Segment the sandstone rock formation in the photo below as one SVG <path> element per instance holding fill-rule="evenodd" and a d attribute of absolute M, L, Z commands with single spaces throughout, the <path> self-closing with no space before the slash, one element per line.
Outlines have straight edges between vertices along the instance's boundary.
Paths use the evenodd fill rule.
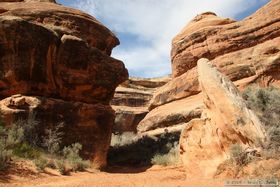
<path fill-rule="evenodd" d="M 203 106 L 202 101 L 201 95 L 196 95 L 196 96 L 183 99 L 166 104 L 156 108 L 149 112 L 145 117 L 139 124 L 137 128 L 137 131 L 141 133 L 148 131 L 154 130 L 158 128 L 164 128 L 169 129 L 165 127 L 171 127 L 172 129 L 172 126 L 181 125 L 195 118 L 200 118 Z"/>
<path fill-rule="evenodd" d="M 170 79 L 169 77 L 149 78 L 140 78 L 130 77 L 129 79 L 116 88 L 116 91 L 114 97 L 111 102 L 112 107 L 116 111 L 116 115 L 115 124 L 113 130 L 114 133 L 120 133 L 128 131 L 135 132 L 137 131 L 137 126 L 141 120 L 145 117 L 148 112 L 148 108 L 150 100 L 155 90 L 162 86 L 166 84 Z"/>
<path fill-rule="evenodd" d="M 180 140 L 180 154 L 183 162 L 192 173 L 198 172 L 203 174 L 206 176 L 213 176 L 218 166 L 229 157 L 230 147 L 234 144 L 239 144 L 245 148 L 255 148 L 256 144 L 265 140 L 265 132 L 260 121 L 254 113 L 246 106 L 245 102 L 240 95 L 238 90 L 231 81 L 210 65 L 208 59 L 200 59 L 198 63 L 198 68 L 199 82 L 202 90 L 204 103 L 206 108 L 203 112 L 202 119 L 196 119 L 191 121 L 185 125 L 185 129 L 182 132 Z"/>
<path fill-rule="evenodd" d="M 197 16 L 189 25 L 182 30 L 180 34 L 173 39 L 172 54 L 172 73 L 173 77 L 177 77 L 192 68 L 196 66 L 196 61 L 200 58 L 204 57 L 212 60 L 213 59 L 224 54 L 240 50 L 257 45 L 271 39 L 278 37 L 280 33 L 279 29 L 280 25 L 279 20 L 280 15 L 279 11 L 280 3 L 278 0 L 273 0 L 251 16 L 239 22 L 234 22 L 227 19 L 218 18 L 213 14 L 208 13 Z"/>
<path fill-rule="evenodd" d="M 79 142 L 83 144 L 83 152 L 86 158 L 90 158 L 97 167 L 106 165 L 106 152 L 109 145 L 114 118 L 114 113 L 109 104 L 113 96 L 116 87 L 128 78 L 128 74 L 122 62 L 110 57 L 111 51 L 119 42 L 112 32 L 91 16 L 82 12 L 53 3 L 36 1 L 5 3 L 1 1 L 0 6 L 0 78 L 0 98 L 4 99 L 1 103 L 1 112 L 4 119 L 9 122 L 11 118 L 16 119 L 20 113 L 36 112 L 43 128 L 47 128 L 59 122 L 64 122 L 66 135 L 64 144 Z M 22 94 L 19 104 L 11 104 L 15 98 L 10 96 L 15 94 Z"/>
<path fill-rule="evenodd" d="M 94 166 L 99 167 L 106 163 L 106 159 L 107 149 L 109 148 L 112 124 L 113 124 L 115 116 L 113 109 L 108 105 L 104 105 L 99 103 L 95 104 L 89 104 L 81 102 L 71 102 L 58 99 L 33 96 L 14 95 L 0 101 L 0 107 L 1 113 L 5 120 L 6 124 L 10 124 L 17 120 L 27 119 L 32 112 L 35 118 L 35 119 L 39 121 L 39 125 L 36 129 L 36 132 L 40 137 L 45 135 L 45 129 L 54 129 L 55 126 L 63 122 L 63 140 L 62 145 L 69 145 L 75 142 L 80 142 L 83 146 L 82 156 L 89 159 L 92 159 Z"/>
<path fill-rule="evenodd" d="M 167 103 L 194 95 L 201 91 L 198 82 L 196 64 L 198 59 L 202 58 L 206 58 L 210 59 L 211 63 L 216 65 L 219 71 L 226 75 L 241 89 L 245 87 L 249 84 L 256 83 L 262 86 L 272 85 L 280 88 L 279 74 L 280 60 L 280 4 L 279 0 L 273 0 L 252 15 L 240 21 L 236 22 L 232 20 L 220 18 L 213 13 L 204 13 L 196 17 L 173 39 L 171 56 L 172 60 L 172 73 L 173 79 L 167 84 L 158 90 L 154 95 L 151 101 L 150 109 L 154 108 Z"/>

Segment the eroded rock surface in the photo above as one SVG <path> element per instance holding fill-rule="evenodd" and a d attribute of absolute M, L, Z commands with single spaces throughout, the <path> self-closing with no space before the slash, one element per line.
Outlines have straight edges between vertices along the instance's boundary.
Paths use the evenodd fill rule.
<path fill-rule="evenodd" d="M 240 95 L 238 90 L 230 80 L 219 72 L 213 67 L 209 63 L 208 59 L 199 59 L 198 66 L 199 81 L 202 91 L 204 104 L 206 108 L 203 112 L 202 118 L 193 120 L 186 124 L 185 128 L 182 132 L 180 140 L 180 153 L 182 161 L 190 171 L 200 173 L 206 176 L 213 176 L 219 164 L 229 158 L 230 154 L 230 147 L 234 144 L 240 144 L 245 149 L 251 148 L 254 149 L 259 142 L 264 142 L 266 138 L 265 132 L 261 123 L 257 116 L 247 107 L 245 102 Z"/>
<path fill-rule="evenodd" d="M 279 29 L 280 25 L 279 19 L 280 17 L 279 8 L 280 10 L 280 4 L 279 0 L 273 0 L 251 16 L 248 17 L 241 21 L 237 22 L 227 19 L 220 18 L 213 14 L 201 14 L 195 18 L 173 39 L 172 54 L 172 70 L 173 77 L 177 77 L 192 68 L 196 66 L 196 61 L 201 58 L 207 58 L 211 60 L 224 54 L 248 48 L 259 44 L 277 37 L 279 37 L 280 33 Z"/>
<path fill-rule="evenodd" d="M 187 122 L 195 118 L 200 118 L 203 106 L 201 94 L 200 95 L 196 95 L 192 97 L 187 98 L 175 101 L 158 107 L 149 112 L 145 117 L 139 124 L 137 128 L 138 132 L 142 133 L 160 128 L 166 128 L 167 131 L 169 127 L 170 127 L 178 125 L 182 125 Z"/>
<path fill-rule="evenodd" d="M 216 65 L 219 71 L 226 75 L 241 89 L 251 84 L 255 83 L 264 86 L 272 85 L 280 88 L 279 68 L 280 66 L 280 4 L 279 0 L 273 0 L 250 16 L 240 21 L 235 21 L 228 19 L 224 19 L 217 16 L 213 13 L 204 13 L 196 17 L 173 39 L 171 56 L 172 60 L 172 73 L 173 79 L 167 84 L 157 91 L 154 95 L 151 102 L 150 110 L 158 106 L 199 93 L 201 91 L 198 82 L 197 67 L 197 60 L 201 58 L 208 58 L 212 64 Z"/>
<path fill-rule="evenodd" d="M 60 121 L 65 123 L 65 145 L 79 141 L 84 146 L 83 154 L 92 160 L 95 166 L 100 167 L 106 165 L 106 154 L 110 141 L 114 118 L 114 113 L 109 103 L 113 96 L 116 87 L 128 78 L 128 73 L 122 62 L 110 57 L 111 51 L 119 42 L 112 32 L 91 16 L 80 11 L 65 7 L 57 4 L 51 0 L 46 1 L 26 0 L 26 2 L 11 1 L 1 1 L 0 8 L 0 98 L 5 99 L 1 103 L 3 118 L 8 122 L 17 118 L 17 114 L 21 112 L 27 113 L 35 110 L 43 128 Z M 28 104 L 9 105 L 8 102 L 13 94 L 21 94 Z M 33 109 L 31 99 L 37 102 Z"/>
<path fill-rule="evenodd" d="M 116 91 L 114 97 L 111 102 L 113 108 L 116 112 L 116 116 L 115 123 L 113 130 L 113 132 L 121 133 L 129 131 L 133 132 L 137 132 L 137 126 L 141 120 L 145 117 L 148 112 L 148 108 L 150 100 L 154 92 L 159 88 L 167 83 L 170 79 L 169 77 L 151 78 L 140 78 L 130 77 L 129 79 L 116 88 Z"/>

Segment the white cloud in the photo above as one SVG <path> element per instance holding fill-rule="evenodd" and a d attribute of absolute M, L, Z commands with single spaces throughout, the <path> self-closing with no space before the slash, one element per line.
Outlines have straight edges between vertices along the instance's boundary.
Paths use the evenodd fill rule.
<path fill-rule="evenodd" d="M 194 16 L 202 12 L 211 11 L 222 17 L 234 17 L 238 14 L 245 11 L 256 3 L 261 3 L 269 1 L 267 0 L 199 0 L 201 1 L 195 0 L 86 0 L 84 1 L 80 1 L 75 6 L 93 15 L 100 20 L 110 29 L 118 33 L 135 35 L 139 39 L 143 41 L 142 45 L 138 43 L 139 46 L 135 46 L 131 47 L 122 45 L 113 50 L 113 56 L 124 61 L 131 75 L 137 76 L 152 77 L 158 76 L 170 73 L 171 69 L 170 60 L 169 56 L 171 47 L 171 40 Z"/>

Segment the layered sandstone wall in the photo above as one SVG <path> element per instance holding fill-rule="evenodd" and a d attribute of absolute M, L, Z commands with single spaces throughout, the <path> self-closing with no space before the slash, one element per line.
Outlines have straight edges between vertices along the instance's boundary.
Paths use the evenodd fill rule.
<path fill-rule="evenodd" d="M 8 125 L 19 118 L 23 118 L 32 112 L 37 114 L 42 134 L 45 128 L 50 128 L 62 122 L 64 123 L 64 132 L 63 145 L 79 142 L 83 145 L 83 154 L 86 158 L 91 159 L 96 167 L 106 166 L 106 156 L 109 145 L 115 114 L 109 104 L 114 94 L 115 88 L 128 78 L 128 73 L 122 62 L 109 56 L 112 50 L 119 42 L 112 32 L 91 16 L 82 12 L 56 4 L 55 1 L 40 1 L 12 2 L 0 1 L 0 85 L 1 111 L 2 116 Z M 22 95 L 12 96 L 16 94 Z"/>
<path fill-rule="evenodd" d="M 201 96 L 201 88 L 199 85 L 197 69 L 197 61 L 201 58 L 208 58 L 213 65 L 221 72 L 229 78 L 241 90 L 247 86 L 253 84 L 257 84 L 261 86 L 267 86 L 272 85 L 276 87 L 280 87 L 280 1 L 278 0 L 273 0 L 250 16 L 240 21 L 236 21 L 218 17 L 215 13 L 208 12 L 198 15 L 173 39 L 172 44 L 171 58 L 172 62 L 172 80 L 160 88 L 154 93 L 149 106 L 149 112 L 145 118 L 140 122 L 139 131 L 143 131 L 159 127 L 167 127 L 187 122 L 191 119 L 195 118 L 199 118 L 203 107 Z M 179 103 L 185 103 L 183 108 Z M 181 118 L 181 120 L 177 120 L 176 116 Z"/>
<path fill-rule="evenodd" d="M 145 117 L 148 112 L 148 108 L 149 104 L 154 92 L 159 88 L 166 84 L 170 79 L 169 75 L 165 77 L 153 78 L 141 78 L 131 77 L 126 81 L 116 88 L 116 91 L 114 97 L 111 102 L 112 107 L 116 111 L 116 115 L 115 124 L 113 130 L 114 133 L 133 132 L 137 132 L 137 127 L 140 121 Z"/>
<path fill-rule="evenodd" d="M 208 58 L 222 73 L 226 75 L 241 89 L 250 84 L 255 83 L 264 86 L 273 85 L 280 88 L 279 74 L 280 60 L 280 4 L 279 0 L 273 0 L 250 16 L 240 21 L 235 21 L 218 17 L 213 13 L 204 13 L 196 17 L 173 39 L 171 56 L 172 60 L 172 73 L 173 79 L 167 84 L 155 93 L 151 102 L 150 109 L 157 107 L 166 103 L 198 94 L 201 90 L 198 83 L 197 66 L 197 60 L 201 58 Z"/>

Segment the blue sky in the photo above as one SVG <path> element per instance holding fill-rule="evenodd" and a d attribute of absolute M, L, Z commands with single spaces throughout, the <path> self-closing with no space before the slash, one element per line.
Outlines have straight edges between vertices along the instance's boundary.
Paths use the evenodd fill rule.
<path fill-rule="evenodd" d="M 94 16 L 117 35 L 120 40 L 121 44 L 113 50 L 112 56 L 123 61 L 128 69 L 130 76 L 145 77 L 156 77 L 166 75 L 171 73 L 171 64 L 170 60 L 171 40 L 193 17 L 200 13 L 207 11 L 211 11 L 222 17 L 227 17 L 238 20 L 248 16 L 254 12 L 270 0 L 180 0 L 57 0 L 57 2 L 67 6 L 73 7 L 84 11 Z"/>

